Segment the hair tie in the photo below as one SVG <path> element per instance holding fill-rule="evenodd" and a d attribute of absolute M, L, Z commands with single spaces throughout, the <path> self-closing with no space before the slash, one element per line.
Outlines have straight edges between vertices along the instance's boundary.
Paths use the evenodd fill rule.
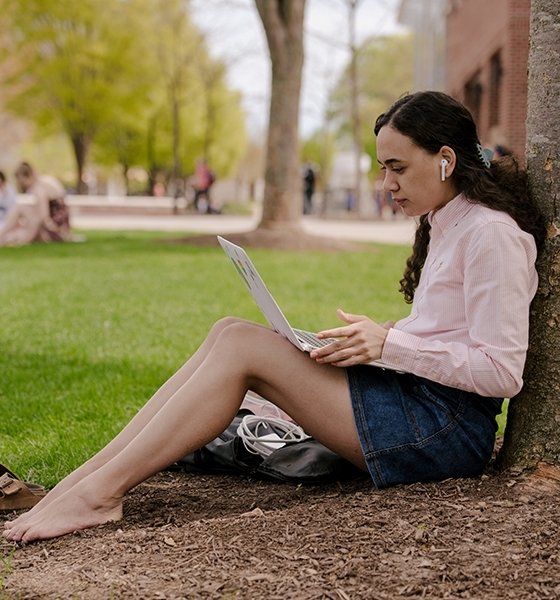
<path fill-rule="evenodd" d="M 493 156 L 493 150 L 488 148 L 483 148 L 478 142 L 476 146 L 477 148 L 477 153 L 479 158 L 486 168 L 491 168 L 491 160 Z"/>

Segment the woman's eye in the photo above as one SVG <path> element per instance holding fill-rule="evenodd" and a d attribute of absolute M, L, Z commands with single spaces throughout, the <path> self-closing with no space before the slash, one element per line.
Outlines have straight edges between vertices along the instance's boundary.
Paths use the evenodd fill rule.
<path fill-rule="evenodd" d="M 392 170 L 393 172 L 398 173 L 402 173 L 404 169 L 403 167 L 393 167 Z"/>

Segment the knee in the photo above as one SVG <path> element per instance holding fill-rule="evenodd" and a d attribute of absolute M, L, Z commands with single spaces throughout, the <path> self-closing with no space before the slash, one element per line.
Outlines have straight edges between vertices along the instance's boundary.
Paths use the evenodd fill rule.
<path fill-rule="evenodd" d="M 258 332 L 270 331 L 259 324 L 244 319 L 228 316 L 217 321 L 213 326 L 211 332 L 211 337 L 216 341 L 220 340 L 222 344 L 226 340 L 233 341 L 238 344 L 244 340 L 251 338 Z"/>
<path fill-rule="evenodd" d="M 270 334 L 271 330 L 250 321 L 231 317 L 227 317 L 217 322 L 215 326 L 216 340 L 216 344 L 215 349 L 219 348 L 230 351 L 233 350 L 238 352 L 245 347 L 255 347 L 258 343 L 259 336 Z"/>
<path fill-rule="evenodd" d="M 237 324 L 246 322 L 239 318 L 229 316 L 220 319 L 214 324 L 212 328 L 212 332 L 217 335 L 226 329 Z"/>

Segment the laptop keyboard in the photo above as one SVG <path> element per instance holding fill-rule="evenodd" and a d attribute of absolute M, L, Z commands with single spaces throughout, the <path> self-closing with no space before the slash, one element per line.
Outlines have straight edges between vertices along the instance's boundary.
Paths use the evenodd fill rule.
<path fill-rule="evenodd" d="M 294 329 L 294 330 L 298 336 L 304 342 L 316 348 L 321 347 L 328 345 L 337 340 L 334 338 L 327 338 L 321 339 L 317 337 L 317 335 L 312 333 L 308 331 L 298 329 Z"/>

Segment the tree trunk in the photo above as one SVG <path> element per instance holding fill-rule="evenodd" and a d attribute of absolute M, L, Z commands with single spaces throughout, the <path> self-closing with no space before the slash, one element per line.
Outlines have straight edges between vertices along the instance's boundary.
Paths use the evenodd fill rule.
<path fill-rule="evenodd" d="M 208 165 L 212 166 L 213 162 L 213 156 L 211 156 L 211 151 L 215 143 L 216 119 L 217 111 L 213 94 L 221 80 L 223 72 L 222 64 L 209 64 L 204 66 L 205 68 L 201 69 L 201 75 L 204 85 L 205 119 L 205 123 L 203 143 L 203 152 L 202 157 Z"/>
<path fill-rule="evenodd" d="M 267 39 L 271 61 L 272 71 L 269 124 L 267 143 L 263 213 L 259 228 L 290 230 L 299 230 L 303 204 L 302 187 L 299 158 L 299 109 L 303 59 L 303 26 L 305 6 L 305 0 L 255 0 L 264 28 Z"/>
<path fill-rule="evenodd" d="M 154 115 L 149 118 L 146 139 L 146 148 L 148 168 L 148 187 L 147 191 L 148 195 L 154 195 L 154 189 L 158 170 L 157 165 L 155 148 L 157 121 L 157 116 Z"/>
<path fill-rule="evenodd" d="M 122 171 L 123 179 L 125 187 L 125 195 L 128 197 L 130 194 L 130 183 L 128 175 L 129 173 L 129 165 L 125 163 L 121 163 L 122 169 Z"/>
<path fill-rule="evenodd" d="M 180 194 L 179 184 L 180 172 L 181 171 L 180 162 L 181 129 L 180 120 L 180 111 L 178 95 L 178 91 L 179 83 L 174 79 L 171 85 L 170 93 L 172 113 L 172 145 L 173 163 L 172 170 L 173 192 L 173 214 L 178 214 L 178 198 Z"/>
<path fill-rule="evenodd" d="M 351 112 L 352 133 L 354 157 L 355 195 L 355 204 L 354 208 L 360 215 L 363 211 L 362 200 L 362 161 L 363 147 L 361 131 L 362 128 L 359 101 L 358 64 L 358 53 L 356 45 L 356 13 L 358 5 L 358 0 L 349 0 L 349 43 L 351 55 L 350 66 L 350 90 Z"/>
<path fill-rule="evenodd" d="M 88 187 L 84 179 L 84 170 L 90 146 L 90 137 L 84 133 L 75 133 L 70 135 L 76 161 L 77 175 L 76 189 L 78 194 L 88 194 Z"/>
<path fill-rule="evenodd" d="M 531 308 L 530 340 L 524 387 L 521 393 L 510 402 L 505 441 L 498 461 L 503 468 L 530 469 L 542 462 L 560 466 L 560 232 L 558 218 L 560 195 L 560 31 L 560 3 L 556 0 L 532 0 L 531 22 L 527 132 L 527 166 L 531 189 L 549 224 L 549 235 L 537 266 L 539 274 L 539 288 Z"/>

